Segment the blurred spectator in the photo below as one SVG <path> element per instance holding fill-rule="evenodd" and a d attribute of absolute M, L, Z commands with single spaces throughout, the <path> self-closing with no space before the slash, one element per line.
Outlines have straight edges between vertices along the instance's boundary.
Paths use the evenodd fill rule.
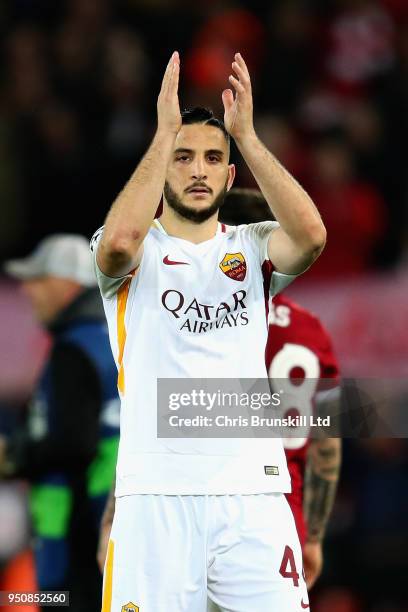
<path fill-rule="evenodd" d="M 314 149 L 309 189 L 310 194 L 321 214 L 326 225 L 328 236 L 324 257 L 320 258 L 306 275 L 307 279 L 325 276 L 329 278 L 346 277 L 368 271 L 372 268 L 375 249 L 379 240 L 386 229 L 387 218 L 384 203 L 379 193 L 372 185 L 358 180 L 354 174 L 353 157 L 350 149 L 342 139 L 328 137 L 321 141 Z"/>
<path fill-rule="evenodd" d="M 325 56 L 325 69 L 334 87 L 343 95 L 357 95 L 361 94 L 369 81 L 389 70 L 395 60 L 394 39 L 394 27 L 391 18 L 378 1 L 374 0 L 340 0 L 340 11 L 329 24 L 327 52 Z"/>
<path fill-rule="evenodd" d="M 271 3 L 267 20 L 268 32 L 268 44 L 265 51 L 262 72 L 259 80 L 255 81 L 259 102 L 259 108 L 265 112 L 274 111 L 287 115 L 293 112 L 298 101 L 299 93 L 304 89 L 310 78 L 314 63 L 317 50 L 315 43 L 315 37 L 317 24 L 315 16 L 306 3 L 293 0 L 286 0 Z"/>
<path fill-rule="evenodd" d="M 70 608 L 76 611 L 100 610 L 101 578 L 96 564 L 97 532 L 105 503 L 114 475 L 118 440 L 119 408 L 116 386 L 117 371 L 111 353 L 103 310 L 94 274 L 87 240 L 81 236 L 64 234 L 49 237 L 26 259 L 9 261 L 6 265 L 7 272 L 22 282 L 22 288 L 29 299 L 38 320 L 53 335 L 53 346 L 30 404 L 25 425 L 8 438 L 0 437 L 0 472 L 10 478 L 25 478 L 31 482 L 30 505 L 35 536 L 35 556 L 38 586 L 39 590 L 70 590 Z"/>
<path fill-rule="evenodd" d="M 145 97 L 150 68 L 150 61 L 143 47 L 142 40 L 136 33 L 124 28 L 116 28 L 111 31 L 107 40 L 105 75 L 105 89 L 110 98 L 112 106 L 107 126 L 107 146 L 114 155 L 134 159 L 135 153 L 141 150 L 144 141 L 146 126 L 144 114 L 144 109 L 140 103 Z"/>
<path fill-rule="evenodd" d="M 220 90 L 227 86 L 232 54 L 239 49 L 245 56 L 252 71 L 256 110 L 266 116 L 272 111 L 278 116 L 267 129 L 256 116 L 259 131 L 276 144 L 276 156 L 289 155 L 294 163 L 291 168 L 298 179 L 310 164 L 310 136 L 342 124 L 347 133 L 355 160 L 356 179 L 374 183 L 390 209 L 389 239 L 380 241 L 377 262 L 393 263 L 403 238 L 399 215 L 404 202 L 401 188 L 397 187 L 403 164 L 399 149 L 404 141 L 395 117 L 402 119 L 407 79 L 405 66 L 404 4 L 397 0 L 318 3 L 306 4 L 298 0 L 279 1 L 269 5 L 214 1 L 203 7 L 191 6 L 183 0 L 176 3 L 158 2 L 155 7 L 138 0 L 122 0 L 116 4 L 106 0 L 70 0 L 65 3 L 17 3 L 12 13 L 17 25 L 6 28 L 5 61 L 5 94 L 16 123 L 14 133 L 22 172 L 21 191 L 27 195 L 27 222 L 31 231 L 16 237 L 30 246 L 49 232 L 61 230 L 91 232 L 94 215 L 99 206 L 108 207 L 132 164 L 143 149 L 150 122 L 154 121 L 154 106 L 146 105 L 150 85 L 155 86 L 156 69 L 171 50 L 161 34 L 171 29 L 182 52 L 181 104 L 199 100 L 220 109 Z M 60 121 L 58 153 L 54 159 L 56 132 L 55 123 Z M 306 139 L 299 145 L 296 117 Z M 66 213 L 57 215 L 56 200 Z M 71 162 L 67 164 L 67 149 L 71 147 Z M 376 101 L 366 99 L 374 91 Z M 65 150 L 64 162 L 61 158 L 61 144 Z"/>
<path fill-rule="evenodd" d="M 395 22 L 406 23 L 408 20 L 408 5 L 406 0 L 381 0 L 381 4 L 385 7 L 392 16 Z"/>
<path fill-rule="evenodd" d="M 344 112 L 344 102 L 324 79 L 315 78 L 308 82 L 298 100 L 298 106 L 296 110 L 296 115 L 301 128 L 309 135 L 320 134 L 342 123 Z"/>
<path fill-rule="evenodd" d="M 252 75 L 256 74 L 265 51 L 265 32 L 263 24 L 255 14 L 247 10 L 232 6 L 227 9 L 216 11 L 205 21 L 196 34 L 192 43 L 192 49 L 186 54 L 184 73 L 190 91 L 189 96 L 191 104 L 191 99 L 200 100 L 200 105 L 219 105 L 221 92 L 225 88 L 229 87 L 228 76 L 231 72 L 232 58 L 237 51 L 241 52 L 245 58 Z M 256 86 L 256 78 L 253 85 Z"/>
<path fill-rule="evenodd" d="M 44 236 L 53 230 L 66 231 L 75 228 L 79 218 L 84 218 L 87 211 L 83 209 L 83 203 L 80 199 L 80 194 L 87 195 L 88 184 L 85 179 L 90 174 L 91 161 L 86 169 L 84 162 L 84 144 L 82 140 L 78 118 L 74 111 L 55 102 L 43 106 L 36 116 L 35 122 L 25 134 L 25 159 L 27 183 L 27 200 L 29 204 L 29 216 L 30 232 Z"/>
<path fill-rule="evenodd" d="M 346 107 L 344 117 L 344 126 L 348 137 L 348 141 L 353 151 L 356 164 L 356 170 L 361 178 L 374 184 L 382 191 L 385 189 L 387 177 L 385 175 L 386 167 L 386 154 L 384 138 L 385 138 L 384 129 L 382 118 L 373 103 L 366 100 L 361 100 L 352 103 Z"/>
<path fill-rule="evenodd" d="M 66 20 L 76 24 L 88 38 L 93 35 L 98 35 L 106 29 L 109 25 L 109 17 L 111 4 L 110 0 L 67 0 L 66 5 L 67 9 Z"/>
<path fill-rule="evenodd" d="M 77 23 L 66 22 L 57 33 L 53 42 L 55 53 L 53 60 L 53 79 L 57 92 L 63 97 L 66 102 L 70 103 L 80 112 L 87 112 L 90 120 L 94 112 L 99 113 L 99 108 L 94 104 L 98 99 L 98 80 L 100 76 L 100 58 L 103 50 L 102 38 L 88 38 L 87 33 L 82 31 Z M 89 104 L 89 109 L 84 108 Z"/>
<path fill-rule="evenodd" d="M 7 62 L 6 66 L 8 83 L 8 98 L 10 107 L 25 117 L 29 116 L 38 111 L 50 94 L 50 86 L 48 78 L 48 67 L 46 59 L 46 40 L 42 31 L 36 27 L 22 26 L 10 34 L 6 42 L 6 52 Z"/>
<path fill-rule="evenodd" d="M 266 146 L 289 171 L 294 176 L 302 183 L 306 178 L 310 171 L 310 159 L 309 152 L 300 138 L 293 125 L 286 117 L 282 116 L 265 114 L 258 117 L 256 121 L 256 128 L 259 136 Z"/>

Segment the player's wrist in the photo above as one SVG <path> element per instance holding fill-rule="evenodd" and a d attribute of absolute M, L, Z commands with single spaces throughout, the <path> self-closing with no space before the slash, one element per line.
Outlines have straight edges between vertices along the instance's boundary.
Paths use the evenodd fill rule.
<path fill-rule="evenodd" d="M 310 536 L 306 539 L 305 544 L 310 545 L 322 546 L 322 542 L 323 540 L 324 534 L 319 534 L 321 535 L 311 536 Z"/>
<path fill-rule="evenodd" d="M 164 125 L 159 122 L 156 130 L 155 139 L 162 141 L 168 141 L 173 144 L 176 137 L 181 127 L 175 125 L 173 126 Z"/>
<path fill-rule="evenodd" d="M 233 138 L 239 149 L 251 147 L 259 140 L 253 125 L 252 125 L 244 130 L 242 130 L 236 134 L 231 134 Z"/>
<path fill-rule="evenodd" d="M 165 161 L 166 165 L 169 159 L 174 148 L 175 139 L 177 134 L 166 128 L 162 127 L 158 127 L 154 136 L 151 147 L 156 154 Z"/>

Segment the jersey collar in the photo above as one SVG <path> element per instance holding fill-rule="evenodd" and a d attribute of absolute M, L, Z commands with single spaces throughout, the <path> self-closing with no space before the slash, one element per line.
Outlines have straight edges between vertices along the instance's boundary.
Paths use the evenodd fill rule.
<path fill-rule="evenodd" d="M 158 219 L 154 219 L 152 226 L 159 230 L 163 234 L 167 235 L 167 233 L 162 225 Z M 220 234 L 221 233 L 226 233 L 226 226 L 223 222 L 218 222 L 217 224 L 217 228 L 216 235 Z"/>

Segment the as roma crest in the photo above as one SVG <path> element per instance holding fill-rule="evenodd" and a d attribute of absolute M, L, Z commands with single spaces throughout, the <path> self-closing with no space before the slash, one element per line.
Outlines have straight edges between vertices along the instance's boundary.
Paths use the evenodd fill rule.
<path fill-rule="evenodd" d="M 239 281 L 243 281 L 246 275 L 247 267 L 245 259 L 242 253 L 226 253 L 223 259 L 219 265 L 223 273 L 233 280 Z"/>
<path fill-rule="evenodd" d="M 121 607 L 121 612 L 139 612 L 139 607 L 131 602 L 130 602 Z"/>

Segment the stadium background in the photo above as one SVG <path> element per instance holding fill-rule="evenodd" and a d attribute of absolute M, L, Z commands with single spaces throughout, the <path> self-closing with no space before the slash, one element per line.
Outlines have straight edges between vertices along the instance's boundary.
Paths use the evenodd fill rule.
<path fill-rule="evenodd" d="M 264 2 L 161 0 L 13 0 L 0 2 L 1 61 L 0 76 L 0 259 L 26 255 L 42 237 L 53 232 L 76 232 L 91 236 L 148 144 L 155 126 L 156 99 L 164 67 L 173 49 L 180 50 L 182 62 L 180 106 L 208 105 L 221 115 L 221 90 L 226 87 L 233 52 L 241 51 L 248 63 L 253 81 L 256 128 L 261 139 L 312 194 L 328 228 L 328 245 L 320 261 L 294 285 L 289 294 L 319 315 L 330 331 L 344 376 L 396 379 L 396 401 L 404 405 L 408 396 L 399 383 L 408 373 L 408 183 L 406 145 L 408 132 L 408 1 L 404 0 L 288 0 Z M 313 596 L 314 612 L 402 612 L 408 610 L 406 587 L 408 535 L 408 459 L 406 439 L 346 440 L 340 487 L 325 546 L 325 569 Z M 49 342 L 34 322 L 28 306 L 11 280 L 0 277 L 0 430 L 10 432 L 37 376 Z M 24 485 L 0 484 L 0 561 L 4 560 L 29 539 L 24 508 Z M 255 186 L 249 173 L 234 151 L 239 186 Z"/>

